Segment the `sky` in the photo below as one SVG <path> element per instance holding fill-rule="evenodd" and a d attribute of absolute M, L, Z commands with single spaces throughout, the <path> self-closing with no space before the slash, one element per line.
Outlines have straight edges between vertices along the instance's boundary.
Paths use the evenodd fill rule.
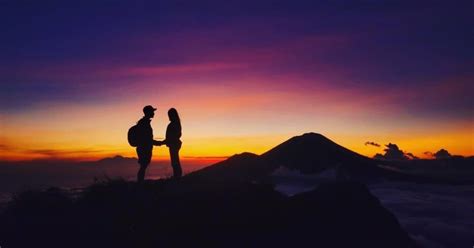
<path fill-rule="evenodd" d="M 367 156 L 383 152 L 384 144 L 395 143 L 402 150 L 420 157 L 443 148 L 454 154 L 467 156 L 474 155 L 474 134 L 473 1 L 400 1 L 378 0 L 368 1 L 136 1 L 108 0 L 60 1 L 0 0 L 0 27 L 2 31 L 0 46 L 0 160 L 60 159 L 89 160 L 117 155 L 136 156 L 126 139 L 127 130 L 141 118 L 143 106 L 150 104 L 158 108 L 152 123 L 156 140 L 163 138 L 168 121 L 166 113 L 169 108 L 175 107 L 181 116 L 183 131 L 181 155 L 185 158 L 224 157 L 246 151 L 260 154 L 293 136 L 309 132 L 319 133 L 348 148 Z M 155 148 L 155 158 L 168 157 L 166 148 Z M 382 146 L 369 145 L 365 142 L 374 142 Z"/>

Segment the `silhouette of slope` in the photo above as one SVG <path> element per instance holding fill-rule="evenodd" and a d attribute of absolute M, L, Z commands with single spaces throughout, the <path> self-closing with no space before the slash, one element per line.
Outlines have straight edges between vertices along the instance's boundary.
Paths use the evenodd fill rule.
<path fill-rule="evenodd" d="M 265 161 L 261 159 L 261 157 L 255 154 L 246 152 L 232 156 L 226 160 L 220 162 L 189 174 L 183 180 L 215 182 L 248 182 L 260 179 L 272 171 L 272 167 L 265 163 Z"/>
<path fill-rule="evenodd" d="M 351 246 L 349 242 L 354 242 L 354 244 L 365 244 L 362 246 L 355 245 L 355 247 L 416 247 L 405 231 L 402 230 L 398 221 L 395 216 L 382 206 L 377 198 L 373 196 L 365 185 L 360 183 L 347 181 L 348 182 L 326 183 L 322 184 L 314 190 L 296 195 L 290 198 L 290 209 L 293 214 L 292 218 L 298 219 L 298 225 L 306 226 L 299 235 L 311 237 L 316 233 L 319 237 L 318 241 L 325 245 L 321 247 L 344 247 Z M 305 244 L 296 243 L 295 247 L 305 246 Z M 391 240 L 389 245 L 386 241 Z M 344 240 L 340 240 L 343 235 Z"/>

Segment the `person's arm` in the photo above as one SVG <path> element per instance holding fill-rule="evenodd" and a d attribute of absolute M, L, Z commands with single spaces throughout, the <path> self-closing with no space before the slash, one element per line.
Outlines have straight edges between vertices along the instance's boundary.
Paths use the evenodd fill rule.
<path fill-rule="evenodd" d="M 173 123 L 168 124 L 166 131 L 165 138 L 162 142 L 162 144 L 167 145 L 168 141 L 171 137 L 170 138 L 171 134 L 172 124 Z"/>

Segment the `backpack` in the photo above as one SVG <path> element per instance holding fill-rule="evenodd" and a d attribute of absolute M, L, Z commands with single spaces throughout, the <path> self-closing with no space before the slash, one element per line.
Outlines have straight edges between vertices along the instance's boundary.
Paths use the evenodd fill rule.
<path fill-rule="evenodd" d="M 132 126 L 128 131 L 128 143 L 133 147 L 137 147 L 140 143 L 140 129 L 137 123 L 136 125 Z"/>

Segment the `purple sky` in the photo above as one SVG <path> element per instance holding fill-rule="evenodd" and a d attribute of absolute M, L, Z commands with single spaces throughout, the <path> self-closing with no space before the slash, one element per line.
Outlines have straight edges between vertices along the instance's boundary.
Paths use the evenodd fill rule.
<path fill-rule="evenodd" d="M 268 129 L 259 125 L 263 123 L 256 115 L 281 124 L 269 128 L 268 135 L 327 130 L 331 134 L 343 138 L 344 130 L 354 137 L 363 126 L 367 138 L 359 137 L 361 146 L 372 137 L 381 138 L 378 142 L 385 142 L 382 133 L 397 130 L 408 133 L 429 129 L 422 143 L 429 143 L 437 133 L 461 133 L 472 136 L 474 86 L 473 59 L 473 1 L 216 1 L 122 1 L 118 0 L 82 1 L 7 1 L 0 1 L 0 27 L 3 33 L 0 48 L 0 114 L 5 140 L 12 140 L 11 132 L 17 132 L 8 123 L 15 123 L 16 127 L 24 125 L 25 131 L 31 132 L 32 123 L 47 126 L 42 117 L 52 119 L 46 114 L 66 106 L 77 107 L 81 113 L 88 113 L 84 106 L 96 109 L 116 104 L 124 109 L 141 109 L 139 98 L 158 105 L 163 102 L 181 106 L 191 121 L 204 121 L 194 116 L 212 116 L 220 111 L 214 107 L 219 104 L 236 115 L 222 115 L 222 120 L 242 123 L 242 131 L 236 131 L 237 136 L 254 135 Z M 465 154 L 473 151 L 473 144 L 462 140 L 458 150 Z M 225 121 L 217 124 L 217 137 L 229 133 Z M 331 121 L 319 126 L 308 115 L 317 115 Z M 207 130 L 196 128 L 191 136 L 208 135 Z M 192 104 L 201 106 L 199 114 L 190 110 Z M 46 129 L 37 130 L 38 138 L 48 140 L 42 136 Z M 440 138 L 440 143 L 452 139 L 453 135 Z M 354 126 L 346 124 L 351 117 L 358 124 Z M 288 120 L 298 124 L 283 126 Z M 63 125 L 70 125 L 65 119 Z"/>

